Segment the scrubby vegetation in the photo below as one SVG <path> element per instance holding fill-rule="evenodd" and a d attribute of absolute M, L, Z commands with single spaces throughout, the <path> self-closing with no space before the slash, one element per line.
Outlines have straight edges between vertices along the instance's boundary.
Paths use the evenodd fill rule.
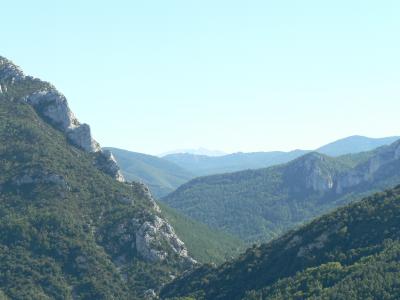
<path fill-rule="evenodd" d="M 191 296 L 197 299 L 365 299 L 398 299 L 400 295 L 399 285 L 400 265 L 400 221 L 400 187 L 376 194 L 361 201 L 324 216 L 297 230 L 289 233 L 267 244 L 250 248 L 236 260 L 228 262 L 217 268 L 204 266 L 168 285 L 162 292 L 165 297 Z"/>

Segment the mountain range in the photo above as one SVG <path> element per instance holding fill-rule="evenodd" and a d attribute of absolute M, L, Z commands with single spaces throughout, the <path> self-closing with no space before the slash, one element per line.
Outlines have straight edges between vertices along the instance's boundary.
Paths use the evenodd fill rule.
<path fill-rule="evenodd" d="M 288 152 L 277 151 L 267 152 L 238 153 L 216 156 L 201 155 L 188 152 L 170 154 L 160 157 L 114 148 L 104 148 L 111 151 L 116 158 L 125 177 L 129 180 L 134 180 L 143 182 L 149 186 L 153 194 L 159 198 L 165 196 L 173 191 L 181 185 L 196 177 L 252 169 L 258 169 L 288 162 L 310 152 L 306 150 L 296 150 Z M 378 147 L 390 144 L 399 138 L 397 137 L 375 138 L 371 138 L 359 136 L 351 136 L 331 143 L 321 147 L 316 150 L 317 152 L 333 156 L 369 151 Z"/>
<path fill-rule="evenodd" d="M 331 157 L 315 152 L 309 153 L 288 163 L 263 169 L 251 170 L 196 178 L 181 186 L 175 191 L 162 199 L 168 205 L 177 209 L 188 216 L 213 227 L 227 231 L 247 242 L 268 240 L 277 236 L 283 232 L 334 208 L 345 204 L 361 196 L 393 186 L 400 181 L 400 140 L 388 146 L 384 146 L 372 151 L 335 157 Z"/>
<path fill-rule="evenodd" d="M 200 147 L 196 149 L 179 149 L 165 152 L 158 155 L 160 157 L 161 157 L 172 154 L 185 154 L 202 155 L 214 157 L 226 155 L 226 153 L 222 151 L 214 150 L 210 150 L 203 147 Z"/>
<path fill-rule="evenodd" d="M 79 121 L 72 112 L 65 97 L 52 84 L 24 74 L 20 68 L 5 58 L 0 57 L 0 213 L 0 299 L 147 299 L 182 300 L 329 299 L 400 299 L 400 221 L 400 140 L 384 146 L 394 138 L 373 142 L 354 136 L 319 151 L 331 151 L 334 156 L 313 152 L 296 153 L 286 162 L 276 154 L 273 166 L 194 178 L 197 174 L 165 159 L 116 149 L 102 148 L 93 137 L 90 126 Z M 151 188 L 161 195 L 180 187 L 157 201 L 144 181 L 152 183 Z M 351 145 L 351 140 L 357 140 L 358 146 Z M 241 255 L 242 249 L 252 243 Z"/>
<path fill-rule="evenodd" d="M 244 153 L 240 152 L 216 157 L 211 157 L 203 155 L 196 155 L 188 153 L 179 153 L 163 156 L 163 158 L 178 165 L 196 175 L 201 176 L 240 171 L 242 170 L 263 168 L 288 162 L 305 154 L 313 151 L 335 157 L 348 154 L 370 151 L 381 146 L 390 144 L 399 139 L 400 137 L 396 136 L 380 138 L 371 138 L 357 135 L 341 139 L 320 147 L 312 151 L 308 150 L 295 150 L 287 152 L 280 151 L 264 152 L 254 152 Z"/>

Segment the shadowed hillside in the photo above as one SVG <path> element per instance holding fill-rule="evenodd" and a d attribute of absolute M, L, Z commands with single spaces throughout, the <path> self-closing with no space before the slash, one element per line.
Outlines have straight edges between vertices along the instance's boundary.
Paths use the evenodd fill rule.
<path fill-rule="evenodd" d="M 164 288 L 162 292 L 163 299 L 173 296 L 190 296 L 194 299 L 249 299 L 398 299 L 400 295 L 399 283 L 400 267 L 400 221 L 400 187 L 376 194 L 361 201 L 324 216 L 297 230 L 288 233 L 270 243 L 248 249 L 244 254 L 232 262 L 228 262 L 217 268 L 204 266 L 179 278 Z"/>

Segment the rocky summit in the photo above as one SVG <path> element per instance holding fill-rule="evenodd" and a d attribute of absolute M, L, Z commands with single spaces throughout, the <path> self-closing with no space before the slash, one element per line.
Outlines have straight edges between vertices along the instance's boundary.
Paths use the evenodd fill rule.
<path fill-rule="evenodd" d="M 0 146 L 0 298 L 21 299 L 139 299 L 155 297 L 161 287 L 179 274 L 192 268 L 197 262 L 190 256 L 184 243 L 177 235 L 174 229 L 166 220 L 147 187 L 140 183 L 125 181 L 111 152 L 102 150 L 93 137 L 89 125 L 80 123 L 68 106 L 66 98 L 49 83 L 24 75 L 21 69 L 6 59 L 0 57 L 0 138 L 2 142 Z"/>
<path fill-rule="evenodd" d="M 123 182 L 124 178 L 113 156 L 108 152 L 103 152 L 98 142 L 93 139 L 89 124 L 81 124 L 70 109 L 66 98 L 51 85 L 47 84 L 41 89 L 33 92 L 18 100 L 24 101 L 33 106 L 36 111 L 44 120 L 64 133 L 72 144 L 87 152 L 93 152 L 101 156 L 99 167 L 117 180 Z M 38 80 L 31 77 L 25 76 L 21 69 L 5 58 L 0 58 L 0 71 L 1 91 L 6 93 L 9 85 L 13 86 L 25 80 Z"/>

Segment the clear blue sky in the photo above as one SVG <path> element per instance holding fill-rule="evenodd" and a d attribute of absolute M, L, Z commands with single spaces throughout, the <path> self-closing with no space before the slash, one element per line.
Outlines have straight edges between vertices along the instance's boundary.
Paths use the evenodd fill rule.
<path fill-rule="evenodd" d="M 376 137 L 400 134 L 400 1 L 305 0 L 279 1 L 188 0 L 96 1 L 22 1 L 14 0 L 1 3 L 1 35 L 0 54 L 11 59 L 28 73 L 51 82 L 67 96 L 71 107 L 81 121 L 90 124 L 95 137 L 104 146 L 112 146 L 155 154 L 177 148 L 204 147 L 228 152 L 302 148 L 313 148 L 341 137 L 358 134 Z"/>

